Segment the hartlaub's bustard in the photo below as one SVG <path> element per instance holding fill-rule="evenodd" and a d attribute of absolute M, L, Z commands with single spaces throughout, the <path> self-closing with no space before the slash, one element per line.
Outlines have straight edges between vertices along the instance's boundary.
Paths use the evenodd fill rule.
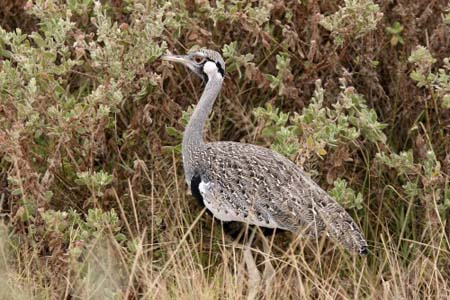
<path fill-rule="evenodd" d="M 192 115 L 184 133 L 182 144 L 183 161 L 186 180 L 191 189 L 193 195 L 197 197 L 216 218 L 223 221 L 237 221 L 263 227 L 284 229 L 293 232 L 302 232 L 317 238 L 321 233 L 325 233 L 348 250 L 362 254 L 367 254 L 367 243 L 360 230 L 348 213 L 321 188 L 305 174 L 303 170 L 284 156 L 265 148 L 256 145 L 234 142 L 220 142 L 206 143 L 203 139 L 203 129 L 215 101 L 221 89 L 224 77 L 225 65 L 224 60 L 217 51 L 202 49 L 186 55 L 165 55 L 162 59 L 183 64 L 206 82 L 203 94 Z"/>

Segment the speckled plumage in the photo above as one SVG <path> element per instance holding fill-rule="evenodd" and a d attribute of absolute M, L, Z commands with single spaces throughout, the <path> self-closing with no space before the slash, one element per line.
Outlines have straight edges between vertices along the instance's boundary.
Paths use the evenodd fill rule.
<path fill-rule="evenodd" d="M 322 189 L 304 173 L 302 169 L 280 154 L 256 145 L 231 142 L 222 142 L 204 143 L 202 135 L 204 125 L 222 85 L 223 78 L 211 64 L 206 64 L 210 61 L 216 63 L 218 68 L 225 68 L 222 58 L 217 52 L 209 50 L 201 50 L 184 57 L 189 60 L 198 59 L 197 55 L 204 56 L 205 63 L 188 67 L 207 82 L 204 92 L 194 112 L 186 129 L 183 140 L 183 160 L 187 183 L 198 197 L 215 217 L 223 221 L 237 221 L 270 228 L 278 228 L 315 237 L 325 233 L 350 251 L 362 254 L 367 254 L 367 244 L 359 228 L 347 212 Z"/>

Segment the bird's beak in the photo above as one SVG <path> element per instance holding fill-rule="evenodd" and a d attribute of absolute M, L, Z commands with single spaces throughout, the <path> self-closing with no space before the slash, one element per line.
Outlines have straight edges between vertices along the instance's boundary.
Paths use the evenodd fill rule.
<path fill-rule="evenodd" d="M 190 62 L 190 60 L 186 58 L 188 57 L 184 55 L 165 55 L 160 58 L 163 60 L 180 63 L 184 65 L 188 65 Z"/>
<path fill-rule="evenodd" d="M 165 55 L 160 58 L 163 60 L 179 63 L 180 63 L 187 67 L 195 74 L 201 78 L 205 81 L 205 78 L 200 71 L 197 65 L 192 62 L 188 55 Z"/>

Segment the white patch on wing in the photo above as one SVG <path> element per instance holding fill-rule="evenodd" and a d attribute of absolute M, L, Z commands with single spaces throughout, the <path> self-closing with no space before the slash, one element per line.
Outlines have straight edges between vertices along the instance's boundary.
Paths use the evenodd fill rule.
<path fill-rule="evenodd" d="M 211 182 L 206 183 L 202 181 L 201 181 L 199 185 L 199 190 L 202 195 L 203 196 L 207 195 L 210 191 L 213 185 Z"/>
<path fill-rule="evenodd" d="M 225 209 L 219 210 L 218 205 L 216 197 L 214 195 L 213 190 L 214 184 L 210 182 L 204 183 L 206 182 L 201 181 L 199 185 L 199 190 L 202 195 L 204 204 L 206 207 L 214 216 L 216 218 L 223 221 L 243 221 L 242 219 L 231 213 L 225 213 Z"/>

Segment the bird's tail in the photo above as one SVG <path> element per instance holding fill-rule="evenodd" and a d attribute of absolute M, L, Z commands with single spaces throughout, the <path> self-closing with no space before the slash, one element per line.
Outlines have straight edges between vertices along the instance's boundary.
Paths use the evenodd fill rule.
<path fill-rule="evenodd" d="M 368 255 L 368 247 L 367 242 L 361 230 L 351 217 L 339 204 L 333 200 L 327 204 L 330 204 L 321 209 L 320 215 L 326 226 L 326 231 L 329 236 L 348 250 L 355 253 L 355 252 L 361 255 Z"/>

